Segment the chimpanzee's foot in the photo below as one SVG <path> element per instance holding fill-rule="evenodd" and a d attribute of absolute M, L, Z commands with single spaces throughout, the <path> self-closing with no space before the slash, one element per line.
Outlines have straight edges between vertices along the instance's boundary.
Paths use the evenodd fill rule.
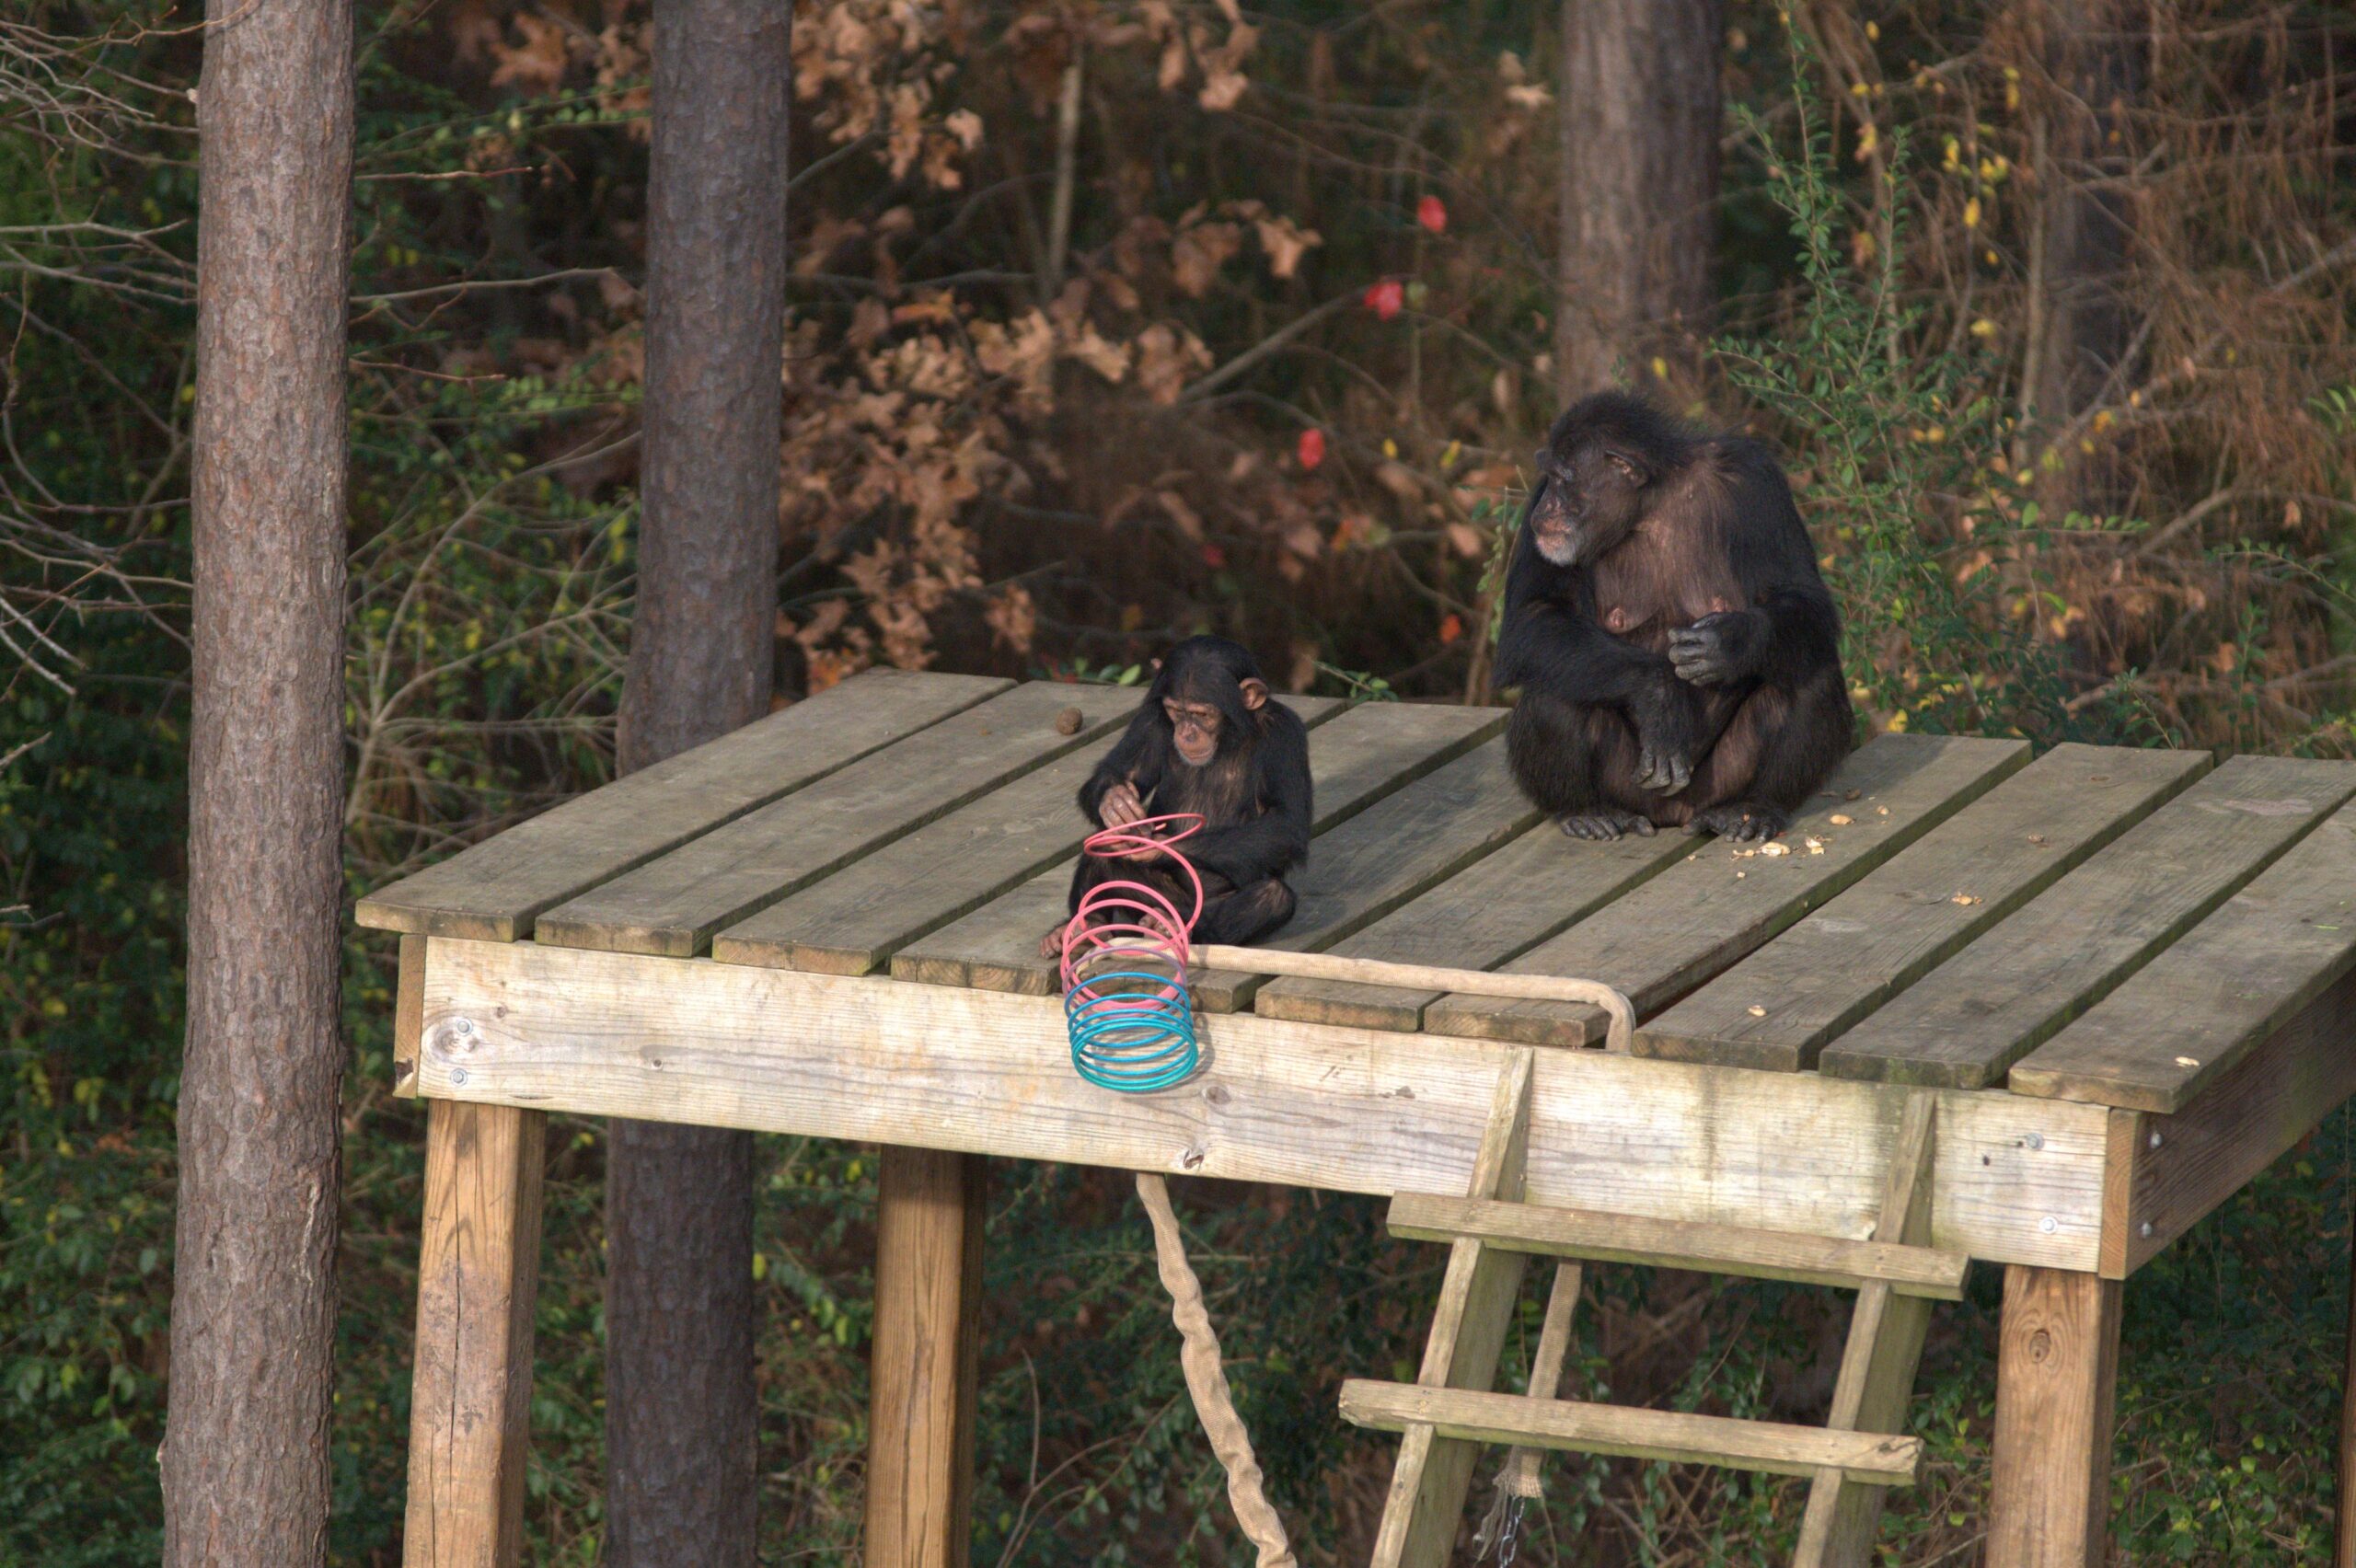
<path fill-rule="evenodd" d="M 1759 801 L 1735 802 L 1698 812 L 1686 827 L 1688 834 L 1711 834 L 1731 841 L 1770 840 L 1784 832 L 1790 823 L 1787 813 Z"/>
<path fill-rule="evenodd" d="M 1563 832 L 1576 838 L 1599 842 L 1616 840 L 1624 832 L 1632 832 L 1640 836 L 1652 836 L 1656 831 L 1655 824 L 1646 816 L 1631 812 L 1606 809 L 1592 812 L 1565 813 L 1556 819 Z"/>

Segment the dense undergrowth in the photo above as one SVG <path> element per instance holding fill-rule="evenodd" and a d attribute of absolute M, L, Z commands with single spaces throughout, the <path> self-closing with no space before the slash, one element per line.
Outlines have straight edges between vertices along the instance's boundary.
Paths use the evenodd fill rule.
<path fill-rule="evenodd" d="M 1117 669 L 1200 628 L 1245 637 L 1285 685 L 1338 691 L 1361 671 L 1409 698 L 1484 698 L 1494 558 L 1551 398 L 1552 8 L 1530 6 L 801 6 L 779 670 L 789 697 L 873 660 L 1039 674 Z M 2037 8 L 1930 7 L 1873 24 L 1861 8 L 1731 6 L 1718 337 L 1670 334 L 1627 367 L 1654 394 L 1780 443 L 1848 614 L 1850 672 L 1876 726 L 2349 754 L 2356 666 L 2356 363 L 2350 354 L 2350 109 L 2326 90 L 2351 48 L 2319 9 L 2169 6 L 2116 126 L 2145 245 L 2133 261 L 2141 338 L 2118 381 L 2059 413 L 2028 394 L 2052 313 L 2036 285 L 2047 145 L 2067 110 L 2038 64 Z M 0 745 L 0 1564 L 131 1564 L 156 1554 L 181 968 L 188 350 L 194 185 L 187 104 L 198 43 L 144 6 L 43 0 L 1 42 L 0 141 L 0 602 L 9 640 Z M 631 592 L 645 36 L 638 6 L 364 4 L 354 271 L 349 870 L 356 893 L 605 777 Z M 2129 1293 L 2114 1502 L 2130 1561 L 2279 1564 L 2323 1560 L 2356 1131 L 2346 1112 L 2139 1276 Z M 1213 1465 L 1188 1412 L 1139 1214 L 1112 1174 L 1009 1164 L 993 1170 L 979 1562 L 1238 1561 Z M 1339 1378 L 1411 1366 L 1438 1276 L 1435 1250 L 1390 1241 L 1368 1202 L 1203 1183 L 1181 1194 L 1247 1416 L 1313 1561 L 1346 1561 L 1372 1528 L 1391 1450 L 1333 1419 Z M 874 1193 L 871 1150 L 769 1139 L 760 1233 L 765 1562 L 856 1557 Z M 388 1096 L 389 951 L 355 934 L 350 950 L 336 1560 L 398 1561 L 422 1126 Z M 1685 1408 L 1820 1417 L 1845 1297 L 1605 1269 L 1576 1373 L 1595 1394 Z M 593 1562 L 599 1535 L 600 1128 L 564 1121 L 552 1130 L 529 1510 L 535 1562 Z M 1562 1461 L 1523 1562 L 1760 1563 L 1788 1549 L 1801 1489 L 1670 1467 Z M 1914 1416 L 1934 1462 L 1885 1530 L 1892 1562 L 1968 1562 L 1985 1511 L 1993 1276 L 1937 1318 Z M 1079 61 L 1080 113 L 1059 140 L 1056 104 Z M 1074 191 L 1068 242 L 1053 243 L 1058 188 Z"/>

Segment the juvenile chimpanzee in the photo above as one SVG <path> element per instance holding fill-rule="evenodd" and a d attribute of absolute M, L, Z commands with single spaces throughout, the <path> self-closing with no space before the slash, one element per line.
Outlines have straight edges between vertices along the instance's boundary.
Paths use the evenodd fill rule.
<path fill-rule="evenodd" d="M 1199 943 L 1245 943 L 1271 932 L 1291 917 L 1296 902 L 1283 874 L 1306 856 L 1312 815 L 1306 729 L 1299 716 L 1271 697 L 1250 651 L 1224 639 L 1201 635 L 1181 642 L 1168 653 L 1124 734 L 1078 792 L 1081 812 L 1102 827 L 1119 827 L 1173 812 L 1199 813 L 1204 826 L 1179 847 L 1202 877 L 1206 901 L 1193 935 Z M 1075 870 L 1069 897 L 1074 913 L 1089 890 L 1106 880 L 1131 880 L 1160 887 L 1184 914 L 1192 904 L 1192 887 L 1159 856 L 1111 859 L 1083 854 Z M 1042 939 L 1043 955 L 1057 954 L 1066 921 Z"/>
<path fill-rule="evenodd" d="M 1575 836 L 1602 840 L 1673 824 L 1741 840 L 1773 837 L 1849 749 L 1854 720 L 1838 661 L 1839 617 L 1782 471 L 1762 445 L 1737 435 L 1701 433 L 1623 392 L 1587 397 L 1562 413 L 1537 459 L 1538 473 L 1508 572 L 1497 663 L 1499 682 L 1523 688 L 1507 728 L 1510 763 L 1525 792 Z"/>

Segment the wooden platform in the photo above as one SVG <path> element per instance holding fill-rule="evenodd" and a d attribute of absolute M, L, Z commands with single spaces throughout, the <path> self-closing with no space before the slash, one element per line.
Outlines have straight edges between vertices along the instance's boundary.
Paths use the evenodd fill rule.
<path fill-rule="evenodd" d="M 2268 1164 L 2356 1088 L 2356 765 L 2063 745 L 2034 759 L 2023 742 L 1888 735 L 1861 749 L 1776 844 L 1741 847 L 1677 836 L 1584 844 L 1538 819 L 1507 776 L 1500 710 L 1288 698 L 1310 722 L 1317 833 L 1279 948 L 1604 980 L 1633 999 L 1641 1023 L 1632 1055 L 1604 1054 L 1596 1009 L 1235 974 L 1200 976 L 1207 1069 L 1179 1089 L 1132 1098 L 1092 1090 L 1071 1074 L 1050 966 L 1037 956 L 1085 827 L 1071 796 L 1138 698 L 1133 690 L 881 672 L 863 675 L 712 744 L 574 801 L 360 903 L 362 924 L 403 932 L 401 1090 L 442 1101 L 668 1120 L 1390 1194 L 1462 1192 L 1507 1054 L 1539 1045 L 1527 1168 L 1529 1202 L 1858 1243 L 1870 1234 L 1904 1098 L 1919 1087 L 1939 1094 L 1931 1246 L 2027 1269 L 2119 1281 Z M 1991 1562 L 2064 1561 L 2010 1551 L 2000 1516 Z"/>

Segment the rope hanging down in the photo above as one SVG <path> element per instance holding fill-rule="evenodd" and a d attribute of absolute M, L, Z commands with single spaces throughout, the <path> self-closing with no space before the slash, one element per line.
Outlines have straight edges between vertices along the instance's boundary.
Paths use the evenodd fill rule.
<path fill-rule="evenodd" d="M 1085 851 L 1109 859 L 1165 860 L 1193 891 L 1192 909 L 1184 915 L 1161 890 L 1139 880 L 1108 881 L 1091 890 L 1063 932 L 1060 971 L 1074 1069 L 1089 1082 L 1124 1093 L 1146 1093 L 1176 1086 L 1193 1076 L 1200 1061 L 1188 983 L 1189 963 L 1240 972 L 1339 980 L 1514 998 L 1588 1003 L 1608 1013 L 1606 1049 L 1624 1053 L 1631 1047 L 1634 1015 L 1625 996 L 1598 982 L 1554 976 L 1488 973 L 1218 945 L 1191 946 L 1191 931 L 1205 901 L 1199 872 L 1172 847 L 1201 829 L 1201 816 L 1186 813 L 1152 818 L 1090 836 Z M 1182 1367 L 1199 1420 L 1227 1476 L 1231 1509 L 1257 1553 L 1257 1568 L 1299 1568 L 1281 1520 L 1266 1498 L 1260 1467 L 1224 1375 L 1221 1354 L 1161 1173 L 1138 1172 L 1137 1187 L 1152 1226 L 1158 1267 L 1182 1340 Z M 1536 1452 L 1515 1449 L 1499 1475 L 1498 1508 L 1483 1533 L 1511 1562 L 1523 1502 L 1536 1493 Z M 1570 1288 L 1557 1290 L 1540 1352 L 1544 1391 L 1533 1378 L 1532 1393 L 1545 1398 L 1558 1375 L 1570 1306 L 1577 1297 L 1577 1268 L 1565 1264 Z"/>

